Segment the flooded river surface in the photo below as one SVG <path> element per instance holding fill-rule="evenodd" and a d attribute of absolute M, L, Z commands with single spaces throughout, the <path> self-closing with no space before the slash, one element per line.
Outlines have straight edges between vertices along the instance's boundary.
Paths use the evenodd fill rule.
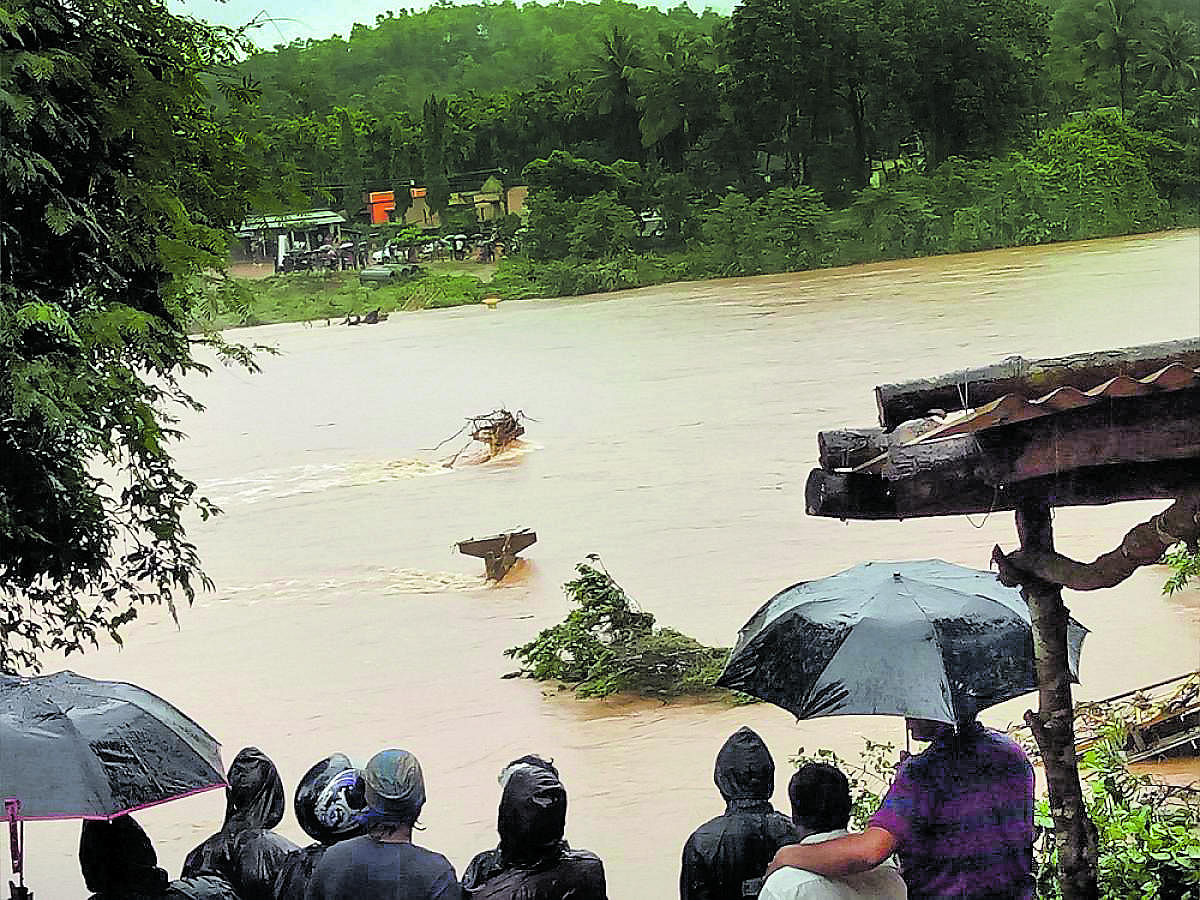
<path fill-rule="evenodd" d="M 181 612 L 179 629 L 156 610 L 126 629 L 124 650 L 108 646 L 68 663 L 81 674 L 134 681 L 171 700 L 217 735 L 229 761 L 241 745 L 256 744 L 277 761 L 290 794 L 306 767 L 335 750 L 363 761 L 383 746 L 409 747 L 423 763 L 429 797 L 418 842 L 447 854 L 460 873 L 473 853 L 496 844 L 497 770 L 513 757 L 534 752 L 555 758 L 569 792 L 568 839 L 604 858 L 613 899 L 638 900 L 676 896 L 680 849 L 691 829 L 723 809 L 711 777 L 714 757 L 725 738 L 742 723 L 759 730 L 777 758 L 777 805 L 786 809 L 787 758 L 799 748 L 830 747 L 855 758 L 863 736 L 903 742 L 899 720 L 855 717 L 801 722 L 769 704 L 738 708 L 698 702 L 577 701 L 534 682 L 501 678 L 516 667 L 502 653 L 566 614 L 561 587 L 587 553 L 598 553 L 613 576 L 658 620 L 708 643 L 730 645 L 752 611 L 780 588 L 870 559 L 938 558 L 986 569 L 993 544 L 1015 545 L 1012 514 L 881 523 L 847 523 L 805 516 L 803 491 L 821 429 L 875 424 L 874 385 L 994 362 L 1013 353 L 1035 358 L 1200 334 L 1200 233 L 1189 231 L 1105 241 L 924 259 L 809 273 L 665 286 L 604 296 L 399 315 L 374 328 L 279 326 L 236 332 L 237 339 L 275 344 L 259 375 L 223 368 L 193 386 L 209 411 L 185 419 L 178 459 L 226 515 L 191 529 L 217 589 Z M 1068 596 L 1074 614 L 1090 628 L 1078 696 L 1099 699 L 1200 665 L 1200 591 L 1161 597 L 1164 569 L 1149 567 L 1114 590 Z M 446 470 L 435 464 L 458 445 L 427 452 L 468 417 L 503 405 L 531 416 L 525 450 L 487 465 Z M 28 883 L 45 900 L 85 896 L 75 859 L 77 823 L 28 826 Z M 220 826 L 224 799 L 218 791 L 140 814 L 173 876 L 189 849 Z M 1165 502 L 1058 511 L 1057 546 L 1075 557 L 1093 558 Z M 484 586 L 481 561 L 454 554 L 453 542 L 516 526 L 536 528 L 540 539 L 501 587 Z M 987 713 L 992 723 L 1014 721 L 1035 698 L 1022 698 Z M 289 804 L 282 832 L 301 842 Z"/>

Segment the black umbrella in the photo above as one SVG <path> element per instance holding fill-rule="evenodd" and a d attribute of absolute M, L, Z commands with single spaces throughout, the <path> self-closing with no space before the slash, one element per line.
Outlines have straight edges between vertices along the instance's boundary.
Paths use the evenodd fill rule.
<path fill-rule="evenodd" d="M 935 560 L 865 563 L 824 579 L 796 584 L 773 597 L 747 622 L 717 684 L 777 704 L 800 718 L 855 714 L 898 715 L 952 723 L 985 708 L 1036 689 L 1030 613 L 1018 590 L 1003 587 L 994 575 Z M 1079 654 L 1087 629 L 1071 618 L 1068 635 L 1070 670 L 1077 680 Z"/>
<path fill-rule="evenodd" d="M 128 683 L 97 681 L 66 671 L 34 678 L 0 675 L 0 791 L 13 840 L 14 872 L 19 872 L 18 822 L 63 818 L 108 819 L 184 796 L 225 786 L 218 742 L 192 720 L 158 696 Z"/>

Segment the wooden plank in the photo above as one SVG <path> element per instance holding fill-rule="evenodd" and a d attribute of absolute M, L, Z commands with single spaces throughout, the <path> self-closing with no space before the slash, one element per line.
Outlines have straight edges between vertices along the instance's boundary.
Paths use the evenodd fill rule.
<path fill-rule="evenodd" d="M 1052 507 L 1101 505 L 1131 500 L 1174 499 L 1187 489 L 1200 484 L 1200 468 L 1195 459 L 1086 468 L 994 487 L 961 466 L 944 471 L 933 469 L 893 482 L 877 474 L 833 472 L 817 469 L 811 470 L 806 486 L 806 508 L 809 515 L 844 519 L 873 520 L 984 513 L 1012 509 L 1023 500 L 1042 497 Z"/>
<path fill-rule="evenodd" d="M 851 469 L 869 461 L 887 450 L 891 442 L 890 436 L 880 428 L 866 428 L 823 431 L 818 433 L 819 460 L 821 467 L 828 470 Z"/>
<path fill-rule="evenodd" d="M 1194 367 L 1200 366 L 1200 337 L 1185 340 L 1038 360 L 1027 360 L 1015 355 L 997 364 L 958 371 L 930 378 L 877 386 L 875 390 L 880 423 L 888 432 L 907 420 L 926 417 L 934 410 L 950 411 L 981 406 L 1010 393 L 1018 393 L 1032 400 L 1060 387 L 1069 386 L 1084 390 L 1090 389 L 1111 378 L 1122 375 L 1138 378 L 1147 376 L 1174 361 Z"/>
<path fill-rule="evenodd" d="M 1114 400 L 1093 406 L 978 432 L 976 438 L 993 483 L 1012 483 L 1079 468 L 1174 460 L 1194 460 L 1200 473 L 1200 388 L 1158 395 Z M 955 438 L 929 445 L 951 444 L 965 438 Z"/>

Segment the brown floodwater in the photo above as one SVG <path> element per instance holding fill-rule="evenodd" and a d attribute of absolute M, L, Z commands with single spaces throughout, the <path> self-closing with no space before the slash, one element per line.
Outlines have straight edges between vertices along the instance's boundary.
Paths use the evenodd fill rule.
<path fill-rule="evenodd" d="M 899 720 L 857 717 L 800 722 L 769 704 L 738 708 L 698 702 L 577 701 L 531 681 L 502 679 L 515 666 L 502 652 L 565 615 L 561 585 L 587 553 L 598 553 L 613 576 L 657 619 L 709 643 L 729 645 L 751 612 L 780 588 L 864 561 L 934 557 L 986 569 L 993 544 L 1016 542 L 1011 514 L 877 523 L 847 523 L 805 516 L 803 491 L 821 429 L 874 424 L 874 385 L 993 362 L 1013 353 L 1035 358 L 1200 334 L 1200 231 L 877 264 L 829 271 L 664 286 L 604 296 L 397 315 L 376 328 L 266 326 L 234 335 L 279 347 L 258 375 L 223 368 L 192 386 L 209 411 L 187 418 L 178 460 L 226 514 L 191 530 L 217 588 L 181 612 L 179 628 L 157 610 L 127 628 L 123 651 L 108 645 L 68 663 L 81 674 L 134 681 L 170 699 L 220 738 L 227 762 L 242 745 L 256 744 L 276 760 L 290 791 L 308 765 L 336 750 L 364 762 L 376 749 L 398 745 L 418 753 L 430 796 L 419 841 L 446 854 L 461 872 L 473 852 L 495 844 L 496 774 L 505 762 L 528 751 L 554 757 L 570 793 L 568 838 L 604 857 L 613 899 L 648 900 L 675 894 L 681 845 L 694 827 L 723 808 L 711 778 L 714 755 L 727 735 L 744 723 L 760 731 L 776 756 L 780 789 L 797 748 L 830 747 L 854 757 L 862 737 L 902 741 Z M 1200 590 L 1163 598 L 1164 569 L 1150 566 L 1115 589 L 1067 597 L 1074 614 L 1090 628 L 1077 696 L 1098 699 L 1200 666 Z M 470 416 L 503 405 L 530 415 L 526 447 L 492 464 L 446 469 L 436 464 L 457 445 L 426 452 Z M 28 826 L 28 881 L 43 900 L 84 896 L 76 865 L 77 823 Z M 172 875 L 188 850 L 220 825 L 224 798 L 212 792 L 140 814 Z M 1057 546 L 1090 559 L 1165 502 L 1058 511 Z M 515 526 L 535 527 L 540 539 L 502 586 L 485 586 L 480 561 L 454 554 L 453 542 Z M 991 723 L 1014 721 L 1034 698 L 1021 698 L 986 714 Z M 289 810 L 281 831 L 302 840 Z"/>

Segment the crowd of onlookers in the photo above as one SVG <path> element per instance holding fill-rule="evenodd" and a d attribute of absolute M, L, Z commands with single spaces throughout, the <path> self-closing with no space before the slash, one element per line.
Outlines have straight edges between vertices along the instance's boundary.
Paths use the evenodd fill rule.
<path fill-rule="evenodd" d="M 426 797 L 421 765 L 411 753 L 393 748 L 379 752 L 360 770 L 339 753 L 320 761 L 303 776 L 293 797 L 296 820 L 314 842 L 302 849 L 273 831 L 285 814 L 285 790 L 275 765 L 256 747 L 239 752 L 229 770 L 223 827 L 187 855 L 180 880 L 168 881 L 147 835 L 131 817 L 84 822 L 79 855 L 85 881 L 95 900 L 461 900 L 607 900 L 604 866 L 595 853 L 571 848 L 565 839 L 567 795 L 554 763 L 533 755 L 513 760 L 499 774 L 502 793 L 497 817 L 498 845 L 473 857 L 460 878 L 447 858 L 412 841 Z M 748 727 L 736 731 L 718 752 L 714 775 L 726 812 L 698 827 L 683 845 L 680 900 L 782 900 L 882 898 L 1007 898 L 1029 900 L 1033 897 L 1033 773 L 1028 758 L 1012 740 L 973 721 L 952 725 L 910 719 L 911 735 L 932 745 L 901 763 L 890 789 L 864 831 L 849 833 L 851 799 L 848 778 L 831 764 L 802 765 L 789 781 L 790 817 L 770 806 L 775 776 L 774 760 L 760 737 Z"/>

